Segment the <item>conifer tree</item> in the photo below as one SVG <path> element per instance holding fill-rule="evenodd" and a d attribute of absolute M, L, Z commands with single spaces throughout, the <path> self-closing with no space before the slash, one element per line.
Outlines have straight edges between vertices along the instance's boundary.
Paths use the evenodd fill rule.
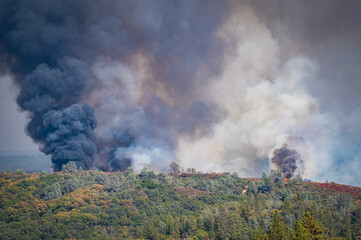
<path fill-rule="evenodd" d="M 275 213 L 272 223 L 269 228 L 269 239 L 272 240 L 286 240 L 287 238 L 286 228 L 284 222 L 280 220 L 280 215 L 277 210 Z"/>
<path fill-rule="evenodd" d="M 324 232 L 326 230 L 321 226 L 319 224 L 315 219 L 310 213 L 311 212 L 307 211 L 306 212 L 303 218 L 302 224 L 305 229 L 311 234 L 311 239 L 316 240 L 326 239 L 325 238 Z"/>
<path fill-rule="evenodd" d="M 259 226 L 255 233 L 254 234 L 254 240 L 268 240 L 268 236 L 263 230 L 260 226 Z"/>
<path fill-rule="evenodd" d="M 297 220 L 294 225 L 294 228 L 292 232 L 291 240 L 311 240 L 311 235 L 307 229 L 305 228 L 300 220 Z"/>
<path fill-rule="evenodd" d="M 292 209 L 292 205 L 288 197 L 287 196 L 284 200 L 284 202 L 282 206 L 282 209 L 285 214 L 289 214 L 290 213 Z"/>
<path fill-rule="evenodd" d="M 217 225 L 218 235 L 223 239 L 225 239 L 227 237 L 229 230 L 228 224 L 229 212 L 227 208 L 223 205 L 221 205 L 220 208 L 219 214 L 217 217 Z"/>
<path fill-rule="evenodd" d="M 154 224 L 150 221 L 145 223 L 143 233 L 144 237 L 146 237 L 146 239 L 156 240 L 159 239 L 159 233 L 157 229 Z"/>
<path fill-rule="evenodd" d="M 351 234 L 351 224 L 350 220 L 351 221 L 349 216 L 346 216 L 344 219 L 345 223 L 344 224 L 343 230 L 345 238 L 349 240 L 350 239 L 352 239 Z"/>

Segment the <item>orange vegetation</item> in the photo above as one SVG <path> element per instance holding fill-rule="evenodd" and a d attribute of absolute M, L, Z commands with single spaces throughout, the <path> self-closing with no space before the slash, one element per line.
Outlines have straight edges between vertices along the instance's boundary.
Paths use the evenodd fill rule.
<path fill-rule="evenodd" d="M 345 185 L 333 183 L 325 183 L 309 182 L 305 182 L 306 185 L 312 187 L 317 188 L 318 191 L 325 194 L 331 194 L 337 192 L 341 192 L 350 193 L 352 196 L 357 197 L 361 196 L 361 189 L 360 187 L 356 187 Z"/>

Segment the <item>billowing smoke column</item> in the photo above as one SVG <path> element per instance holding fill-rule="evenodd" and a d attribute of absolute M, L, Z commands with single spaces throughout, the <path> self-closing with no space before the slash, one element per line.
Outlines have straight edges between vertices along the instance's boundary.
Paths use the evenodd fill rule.
<path fill-rule="evenodd" d="M 282 170 L 286 178 L 290 178 L 293 177 L 295 172 L 299 165 L 303 164 L 303 160 L 301 158 L 299 153 L 294 149 L 288 148 L 290 147 L 286 144 L 285 143 L 282 147 L 274 150 L 273 155 L 271 159 L 272 163 L 274 163 L 278 168 Z"/>
<path fill-rule="evenodd" d="M 90 169 L 93 164 L 93 158 L 97 150 L 96 145 L 93 143 L 95 136 L 93 131 L 96 126 L 96 121 L 93 108 L 88 104 L 74 104 L 69 107 L 62 110 L 51 110 L 44 114 L 43 117 L 42 129 L 47 133 L 45 138 L 43 152 L 52 156 L 53 166 L 55 171 L 61 170 L 61 166 L 69 161 L 75 161 L 80 168 L 80 166 L 84 169 Z"/>
<path fill-rule="evenodd" d="M 19 89 L 18 106 L 28 113 L 29 121 L 26 131 L 45 154 L 51 155 L 55 171 L 72 159 L 85 169 L 95 168 L 109 171 L 123 170 L 132 165 L 138 172 L 144 167 L 164 172 L 172 161 L 178 161 L 182 167 L 193 167 L 202 171 L 234 171 L 243 176 L 257 176 L 275 165 L 283 169 L 289 177 L 302 166 L 306 178 L 312 178 L 330 170 L 334 165 L 330 151 L 335 145 L 333 140 L 338 138 L 338 124 L 328 112 L 329 86 L 336 86 L 333 95 L 341 88 L 346 89 L 344 81 L 359 83 L 359 66 L 352 65 L 358 58 L 342 61 L 339 52 L 334 52 L 335 57 L 328 57 L 335 47 L 339 50 L 350 46 L 349 52 L 359 52 L 359 16 L 357 4 L 335 0 L 313 2 L 268 0 L 236 1 L 229 0 L 189 1 L 161 0 L 157 1 L 79 0 L 1 0 L 0 5 L 0 74 L 10 74 Z M 353 66 L 354 72 L 346 68 L 331 85 L 325 80 L 337 75 L 335 71 L 344 61 Z M 286 143 L 293 149 L 285 147 L 276 152 L 275 164 L 271 162 L 273 150 Z M 322 63 L 316 60 L 326 58 L 334 69 L 322 68 Z M 360 114 L 356 111 L 351 115 L 354 123 L 358 123 Z M 344 106 L 358 105 L 355 97 L 349 97 L 349 103 Z M 337 16 L 339 9 L 349 13 L 346 18 Z M 334 29 L 344 32 L 348 39 L 344 45 L 343 36 Z M 358 88 L 354 87 L 352 96 L 359 96 Z M 342 79 L 352 73 L 357 77 Z M 303 165 L 295 151 L 302 155 Z M 323 96 L 313 96 L 313 94 L 328 93 Z M 321 104 L 322 97 L 328 100 Z M 344 93 L 338 99 L 344 99 Z"/>
<path fill-rule="evenodd" d="M 20 107 L 24 110 L 30 112 L 30 121 L 27 127 L 28 134 L 36 141 L 41 143 L 43 152 L 52 156 L 53 166 L 55 171 L 61 170 L 61 165 L 70 161 L 75 161 L 79 167 L 86 169 L 91 169 L 94 156 L 96 152 L 96 147 L 93 141 L 95 138 L 94 130 L 96 126 L 96 122 L 93 108 L 88 104 L 71 104 L 78 102 L 87 80 L 89 78 L 85 63 L 76 59 L 70 58 L 62 58 L 58 60 L 56 67 L 51 68 L 46 64 L 39 64 L 31 73 L 26 75 L 20 84 L 21 90 L 17 100 Z"/>
<path fill-rule="evenodd" d="M 159 1 L 155 2 L 139 1 L 123 1 L 107 0 L 103 1 L 41 0 L 6 0 L 0 2 L 0 70 L 2 74 L 11 74 L 20 91 L 17 101 L 20 108 L 28 113 L 29 119 L 26 131 L 31 138 L 40 145 L 41 151 L 52 156 L 54 170 L 60 170 L 63 164 L 72 161 L 86 169 L 96 168 L 106 170 L 123 170 L 132 165 L 138 170 L 144 166 L 159 170 L 165 170 L 169 163 L 177 159 L 175 152 L 178 135 L 200 136 L 209 133 L 213 124 L 218 121 L 217 108 L 212 102 L 199 96 L 197 90 L 210 77 L 220 73 L 222 60 L 225 50 L 225 44 L 212 36 L 227 15 L 230 6 L 222 1 L 210 1 L 206 4 L 200 1 Z M 203 72 L 203 82 L 195 77 L 201 67 Z"/>

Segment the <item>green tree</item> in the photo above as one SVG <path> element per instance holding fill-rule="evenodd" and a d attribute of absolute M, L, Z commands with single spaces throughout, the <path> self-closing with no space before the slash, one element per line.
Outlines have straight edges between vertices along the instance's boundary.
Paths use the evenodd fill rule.
<path fill-rule="evenodd" d="M 112 175 L 109 177 L 109 181 L 106 188 L 109 191 L 115 191 L 119 189 L 120 185 L 120 180 L 118 176 L 116 175 Z"/>
<path fill-rule="evenodd" d="M 289 214 L 290 213 L 292 209 L 292 205 L 288 197 L 287 196 L 284 200 L 282 207 L 282 209 L 285 214 Z"/>
<path fill-rule="evenodd" d="M 63 164 L 62 167 L 62 171 L 68 173 L 72 172 L 76 172 L 78 170 L 75 162 L 74 161 L 70 161 L 66 164 Z"/>
<path fill-rule="evenodd" d="M 230 230 L 228 224 L 229 212 L 227 208 L 223 205 L 221 205 L 220 208 L 219 213 L 216 220 L 217 220 L 217 235 L 222 239 L 223 239 L 227 238 L 229 230 Z"/>
<path fill-rule="evenodd" d="M 146 167 L 142 168 L 142 169 L 139 175 L 139 177 L 142 179 L 155 179 L 156 177 L 155 173 L 153 172 L 155 171 L 147 171 L 149 170 Z"/>
<path fill-rule="evenodd" d="M 311 237 L 311 239 L 316 240 L 326 239 L 324 234 L 325 230 L 315 219 L 308 210 L 306 212 L 304 215 L 302 222 L 303 227 L 310 233 Z"/>
<path fill-rule="evenodd" d="M 192 215 L 191 215 L 188 220 L 186 224 L 187 224 L 188 234 L 192 236 L 193 234 L 194 236 L 194 234 L 197 229 L 197 222 L 196 218 Z"/>
<path fill-rule="evenodd" d="M 109 175 L 107 173 L 99 172 L 98 172 L 95 177 L 95 181 L 96 183 L 101 185 L 105 185 L 109 183 Z"/>
<path fill-rule="evenodd" d="M 280 213 L 279 215 L 278 211 L 275 211 L 274 217 L 272 223 L 269 228 L 269 239 L 272 240 L 286 240 L 287 238 L 286 228 L 284 223 L 280 218 Z"/>
<path fill-rule="evenodd" d="M 46 201 L 47 200 L 49 200 L 61 197 L 62 195 L 61 187 L 59 183 L 57 182 L 56 182 L 45 188 L 44 193 Z"/>
<path fill-rule="evenodd" d="M 151 221 L 147 221 L 144 226 L 143 233 L 143 237 L 144 235 L 145 239 L 158 240 L 159 238 L 159 234 L 158 230 L 155 226 Z"/>
<path fill-rule="evenodd" d="M 305 203 L 301 194 L 298 190 L 294 198 L 294 202 L 293 206 L 295 211 L 294 210 L 297 219 L 299 219 L 303 217 L 305 209 Z"/>
<path fill-rule="evenodd" d="M 301 184 L 303 181 L 303 179 L 301 175 L 296 175 L 298 176 L 293 177 L 291 180 L 292 183 L 297 184 Z"/>
<path fill-rule="evenodd" d="M 62 191 L 64 194 L 72 192 L 78 189 L 80 185 L 79 180 L 76 178 L 72 178 L 68 180 L 63 184 L 63 191 Z"/>
<path fill-rule="evenodd" d="M 262 184 L 260 188 L 258 189 L 262 192 L 271 192 L 274 188 L 274 184 L 271 178 L 272 177 L 267 176 L 267 174 L 265 173 L 263 173 L 261 178 L 262 182 Z"/>
<path fill-rule="evenodd" d="M 260 226 L 259 226 L 257 230 L 255 231 L 254 236 L 254 240 L 268 240 L 268 236 L 263 230 Z"/>
<path fill-rule="evenodd" d="M 172 162 L 169 166 L 169 172 L 173 175 L 178 175 L 180 172 L 180 167 L 176 162 Z"/>
<path fill-rule="evenodd" d="M 203 240 L 209 239 L 208 238 L 208 233 L 206 231 L 199 229 L 198 229 L 195 234 L 196 239 Z"/>
<path fill-rule="evenodd" d="M 294 225 L 294 227 L 292 233 L 291 240 L 311 240 L 311 235 L 307 229 L 305 228 L 300 220 L 297 220 Z"/>
<path fill-rule="evenodd" d="M 132 182 L 136 180 L 136 175 L 133 168 L 131 167 L 129 167 L 125 170 L 124 175 L 126 177 L 127 181 Z"/>
<path fill-rule="evenodd" d="M 204 224 L 204 227 L 206 231 L 211 231 L 215 230 L 215 220 L 213 215 L 210 209 L 208 208 L 204 210 L 204 215 L 203 213 L 204 217 L 203 220 Z"/>
<path fill-rule="evenodd" d="M 271 170 L 270 175 L 270 177 L 275 185 L 278 187 L 282 187 L 283 183 L 284 185 L 285 177 L 282 171 L 280 170 Z"/>
<path fill-rule="evenodd" d="M 20 175 L 25 173 L 25 170 L 23 169 L 19 169 L 15 170 L 16 171 L 13 173 L 18 174 Z"/>
<path fill-rule="evenodd" d="M 188 168 L 186 169 L 187 173 L 192 174 L 196 173 L 196 169 L 194 168 Z"/>
<path fill-rule="evenodd" d="M 343 235 L 346 239 L 350 240 L 348 239 L 352 239 L 351 232 L 351 221 L 349 216 L 345 216 L 344 221 L 343 231 Z"/>
<path fill-rule="evenodd" d="M 257 186 L 254 181 L 250 181 L 248 185 L 248 192 L 251 193 L 256 193 L 257 191 Z"/>

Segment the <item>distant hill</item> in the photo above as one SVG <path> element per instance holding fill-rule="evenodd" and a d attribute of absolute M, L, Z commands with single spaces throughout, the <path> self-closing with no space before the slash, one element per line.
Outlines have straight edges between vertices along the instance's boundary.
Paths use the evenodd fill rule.
<path fill-rule="evenodd" d="M 285 181 L 282 173 L 274 171 L 259 178 L 240 178 L 235 174 L 198 173 L 158 174 L 144 169 L 140 174 L 135 174 L 131 168 L 124 172 L 109 173 L 96 171 L 79 171 L 66 167 L 67 172 L 47 173 L 0 173 L 0 239 L 268 239 L 359 239 L 361 235 L 361 188 L 331 183 L 306 183 L 299 177 Z"/>
<path fill-rule="evenodd" d="M 12 170 L 10 171 L 15 171 L 17 169 L 22 169 L 27 172 L 38 172 L 45 171 L 50 172 L 51 170 L 51 162 L 49 157 L 42 154 L 36 153 L 38 154 L 30 154 L 27 152 L 23 153 L 15 152 L 6 151 L 8 152 L 0 152 L 0 169 L 1 171 L 5 171 L 8 169 Z"/>

